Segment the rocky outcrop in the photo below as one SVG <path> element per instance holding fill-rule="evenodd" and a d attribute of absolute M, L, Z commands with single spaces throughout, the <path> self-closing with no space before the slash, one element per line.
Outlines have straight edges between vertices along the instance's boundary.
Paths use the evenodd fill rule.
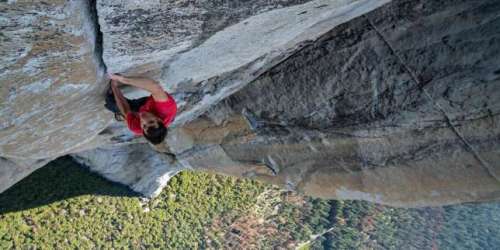
<path fill-rule="evenodd" d="M 318 37 L 333 27 L 374 9 L 388 1 L 350 1 L 311 1 L 301 5 L 296 1 L 271 1 L 264 3 L 249 1 L 239 4 L 222 5 L 203 3 L 196 5 L 161 5 L 154 3 L 137 5 L 120 3 L 98 2 L 97 7 L 103 39 L 103 57 L 109 70 L 122 72 L 126 74 L 141 74 L 159 78 L 164 88 L 173 93 L 179 105 L 179 113 L 174 122 L 174 126 L 181 126 L 193 120 L 224 98 L 240 89 L 264 72 L 299 50 L 312 39 Z M 154 28 L 148 29 L 137 24 L 150 15 L 156 22 L 151 21 L 149 25 L 156 25 L 171 17 L 172 13 L 179 15 L 189 10 L 192 15 L 191 19 L 207 23 L 200 26 L 212 27 L 203 33 L 193 26 L 189 33 L 176 34 L 175 41 L 165 40 L 162 47 L 155 47 L 156 41 L 165 38 L 165 34 Z M 138 140 L 121 128 L 109 127 L 82 148 L 88 149 L 131 144 Z M 141 41 L 149 41 L 140 46 L 136 45 L 134 50 L 124 50 L 117 44 L 127 44 L 138 40 L 137 32 L 141 33 Z M 169 24 L 172 30 L 182 30 L 186 23 L 176 21 Z M 184 43 L 194 47 L 181 54 L 179 47 Z M 136 97 L 145 93 L 135 90 L 127 93 L 129 97 Z M 212 18 L 222 18 L 227 20 L 214 27 Z M 255 15 L 231 26 L 227 25 L 253 14 Z M 131 17 L 125 19 L 120 14 L 117 18 L 115 13 L 129 13 Z M 220 13 L 232 12 L 234 19 Z M 136 58 L 142 66 L 138 67 L 135 60 L 125 58 Z M 158 193 L 155 189 L 142 193 Z M 72 152 L 82 151 L 80 147 Z M 170 56 L 170 51 L 178 51 Z M 99 155 L 100 148 L 94 153 Z M 212 19 L 206 20 L 207 14 Z M 214 34 L 216 28 L 221 30 Z M 271 11 L 263 12 L 264 8 Z M 124 178 L 123 183 L 129 183 Z M 150 60 L 145 63 L 144 58 Z"/>
<path fill-rule="evenodd" d="M 103 72 L 100 57 L 95 41 L 97 37 L 89 5 L 84 1 L 63 2 L 59 1 L 30 2 L 2 1 L 0 5 L 0 41 L 0 148 L 2 181 L 0 187 L 0 192 L 6 188 L 55 157 L 63 155 L 79 145 L 84 143 L 109 124 L 110 118 L 102 109 L 102 98 L 100 94 L 105 87 L 100 81 Z"/>
<path fill-rule="evenodd" d="M 133 144 L 127 147 L 121 147 L 101 148 L 97 150 L 84 151 L 74 155 L 73 158 L 78 162 L 85 166 L 89 166 L 91 170 L 98 173 L 108 179 L 117 182 L 127 185 L 137 192 L 149 197 L 156 196 L 167 183 L 169 179 L 183 169 L 181 165 L 175 163 L 175 159 L 171 155 L 161 153 L 151 149 L 150 145 L 138 143 L 140 144 Z"/>
<path fill-rule="evenodd" d="M 498 162 L 499 140 L 498 116 L 499 84 L 498 66 L 499 32 L 492 32 L 498 24 L 499 5 L 464 2 L 451 5 L 399 1 L 336 28 L 269 71 L 210 111 L 207 115 L 213 124 L 200 126 L 229 132 L 228 123 L 235 116 L 243 114 L 248 122 L 247 129 L 237 128 L 236 132 L 248 130 L 254 131 L 243 135 L 224 135 L 206 142 L 215 132 L 205 129 L 202 134 L 196 133 L 197 129 L 183 128 L 180 138 L 191 137 L 186 146 L 172 138 L 174 147 L 181 147 L 176 154 L 186 166 L 234 175 L 258 178 L 320 197 L 342 199 L 361 199 L 398 206 L 421 206 L 496 199 L 500 183 Z M 468 54 L 479 49 L 487 54 L 481 56 Z"/>
<path fill-rule="evenodd" d="M 222 2 L 210 1 L 193 4 L 186 2 L 171 5 L 155 3 L 137 5 L 131 4 L 112 4 L 112 9 L 102 2 L 98 7 L 99 18 L 103 32 L 104 50 L 104 57 L 110 70 L 133 74 L 144 74 L 160 79 L 163 86 L 169 92 L 176 93 L 180 101 L 180 112 L 174 121 L 174 125 L 182 125 L 196 118 L 213 105 L 240 89 L 264 72 L 285 59 L 310 41 L 315 39 L 337 25 L 344 23 L 388 2 L 388 0 L 370 1 L 364 0 L 360 1 L 348 0 L 337 1 L 323 0 L 310 1 L 304 4 L 259 13 L 266 9 L 273 9 L 285 5 L 296 5 L 299 1 L 281 1 L 236 1 L 230 4 Z M 142 45 L 132 46 L 133 50 L 124 50 L 122 44 L 139 43 L 138 41 L 148 41 Z M 170 23 L 161 30 L 157 28 L 146 29 L 147 27 L 159 25 L 166 22 Z M 129 14 L 126 19 L 121 16 L 115 17 L 116 12 Z M 218 18 L 222 18 L 221 24 L 214 24 Z M 148 26 L 139 25 L 148 19 Z M 231 26 L 228 25 L 242 19 L 242 21 Z M 232 13 L 233 17 L 223 13 Z M 159 47 L 159 40 L 164 40 Z M 179 18 L 173 18 L 174 13 Z M 191 21 L 185 22 L 186 17 Z"/>
<path fill-rule="evenodd" d="M 129 72 L 133 74 L 143 73 L 160 74 L 162 67 L 180 53 L 193 49 L 218 32 L 249 17 L 272 10 L 308 2 L 308 0 L 276 0 L 263 2 L 254 0 L 248 1 L 231 1 L 152 1 L 140 2 L 130 1 L 126 2 L 120 1 L 97 1 L 100 27 L 104 35 L 104 60 L 112 72 Z"/>
<path fill-rule="evenodd" d="M 231 143 L 223 147 L 233 161 L 249 161 L 271 157 L 282 173 L 272 179 L 283 184 L 289 184 L 307 193 L 329 198 L 362 199 L 399 206 L 420 206 L 495 199 L 500 182 L 498 159 L 499 145 L 498 108 L 500 76 L 498 72 L 500 46 L 498 44 L 500 33 L 495 30 L 499 23 L 500 4 L 472 3 L 468 1 L 448 3 L 397 1 L 337 28 L 270 71 L 238 93 L 232 96 L 212 112 L 219 121 L 221 112 L 246 114 L 263 135 L 246 145 L 242 143 Z"/>
<path fill-rule="evenodd" d="M 498 72 L 500 47 L 498 42 L 500 35 L 498 31 L 500 5 L 496 3 L 462 1 L 458 2 L 417 2 L 397 1 L 336 28 L 265 74 L 226 100 L 208 114 L 216 124 L 234 115 L 245 114 L 257 136 L 248 141 L 248 135 L 231 139 L 227 138 L 216 144 L 224 149 L 218 151 L 233 162 L 265 164 L 276 174 L 264 176 L 242 169 L 239 173 L 278 183 L 316 196 L 345 199 L 361 199 L 398 206 L 418 206 L 448 204 L 460 202 L 498 199 L 498 188 L 500 184 L 498 108 L 500 76 Z M 192 168 L 206 168 L 206 161 L 189 160 Z"/>
<path fill-rule="evenodd" d="M 14 184 L 26 177 L 32 172 L 48 163 L 52 159 L 32 160 L 15 160 L 15 161 L 0 157 L 0 193 L 7 189 Z"/>
<path fill-rule="evenodd" d="M 187 1 L 149 2 L 97 1 L 96 6 L 103 44 L 103 60 L 110 71 L 151 76 L 160 80 L 164 88 L 173 93 L 180 107 L 174 126 L 169 133 L 165 150 L 175 154 L 177 160 L 173 163 L 167 153 L 157 152 L 129 133 L 122 125 L 110 122 L 110 116 L 102 110 L 102 92 L 105 86 L 101 78 L 103 63 L 98 60 L 99 48 L 95 44 L 98 32 L 92 28 L 80 33 L 93 13 L 69 12 L 78 4 L 74 2 L 54 4 L 45 8 L 66 10 L 64 17 L 37 11 L 34 17 L 52 25 L 41 25 L 43 33 L 82 38 L 81 43 L 69 43 L 57 58 L 46 45 L 46 53 L 32 53 L 37 59 L 49 55 L 53 61 L 70 63 L 65 73 L 44 68 L 40 73 L 32 73 L 29 79 L 60 79 L 63 88 L 80 79 L 79 71 L 90 70 L 80 81 L 90 86 L 57 99 L 51 96 L 58 92 L 59 85 L 47 84 L 48 88 L 34 94 L 21 86 L 10 92 L 2 87 L 2 111 L 12 117 L 2 119 L 5 129 L 0 130 L 2 176 L 24 168 L 36 161 L 70 153 L 81 162 L 110 179 L 129 185 L 135 190 L 149 196 L 157 194 L 171 175 L 185 168 L 259 179 L 319 197 L 342 199 L 360 199 L 398 206 L 423 206 L 498 199 L 500 190 L 499 148 L 500 50 L 500 4 L 495 1 L 350 1 L 237 1 L 225 4 L 217 1 L 192 2 Z M 2 51 L 17 51 L 9 47 L 21 43 L 37 44 L 42 42 L 25 35 L 19 13 L 29 13 L 16 4 L 2 3 L 11 22 L 9 37 L 16 37 L 17 42 L 1 44 Z M 21 76 L 30 67 L 26 56 L 12 54 L 6 67 L 1 76 L 2 81 Z M 41 117 L 20 103 L 26 96 L 56 109 L 45 108 Z M 17 78 L 16 84 L 31 86 L 31 80 Z M 129 90 L 128 97 L 141 96 L 141 92 Z M 18 86 L 11 81 L 1 86 Z M 80 70 L 72 69 L 72 59 Z M 56 24 L 65 22 L 63 30 Z M 18 113 L 8 111 L 17 108 Z"/>
<path fill-rule="evenodd" d="M 81 0 L 64 3 L 53 2 L 47 3 L 1 3 L 2 15 L 2 58 L 1 83 L 0 138 L 1 155 L 5 157 L 40 159 L 60 155 L 74 147 L 81 138 L 91 137 L 99 130 L 105 128 L 107 122 L 100 106 L 102 97 L 97 93 L 100 77 L 103 71 L 95 46 L 96 35 L 90 13 L 83 10 L 90 10 Z"/>
<path fill-rule="evenodd" d="M 259 179 L 318 197 L 340 199 L 361 199 L 396 206 L 423 206 L 449 204 L 470 201 L 497 200 L 499 181 L 476 158 L 466 147 L 461 139 L 448 126 L 431 126 L 426 128 L 416 129 L 385 127 L 370 129 L 361 129 L 354 131 L 345 129 L 325 130 L 315 130 L 266 124 L 256 127 L 240 125 L 235 127 L 234 121 L 218 126 L 205 120 L 200 120 L 182 129 L 170 139 L 177 142 L 175 150 L 180 163 L 193 169 Z M 489 144 L 492 140 L 480 132 L 475 133 L 476 140 Z M 490 145 L 484 154 L 490 157 L 497 157 L 495 147 Z M 480 128 L 482 122 L 469 122 L 461 125 L 470 128 Z M 201 126 L 196 123 L 201 123 L 205 129 L 202 133 L 192 127 Z M 183 142 L 174 137 L 183 138 Z"/>

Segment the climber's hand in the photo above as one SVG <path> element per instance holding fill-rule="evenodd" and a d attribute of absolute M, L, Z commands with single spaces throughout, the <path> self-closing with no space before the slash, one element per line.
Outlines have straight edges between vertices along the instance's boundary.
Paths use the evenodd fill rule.
<path fill-rule="evenodd" d="M 111 85 L 114 89 L 115 88 L 119 86 L 119 82 L 116 80 L 112 79 L 111 81 Z"/>
<path fill-rule="evenodd" d="M 109 78 L 113 80 L 121 82 L 125 82 L 126 81 L 126 77 L 116 74 L 108 74 Z"/>

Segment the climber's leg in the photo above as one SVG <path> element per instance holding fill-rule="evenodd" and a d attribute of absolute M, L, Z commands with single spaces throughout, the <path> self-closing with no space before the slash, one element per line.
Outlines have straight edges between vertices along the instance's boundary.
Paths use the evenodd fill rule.
<path fill-rule="evenodd" d="M 118 121 L 123 121 L 124 119 L 124 118 L 119 109 L 117 105 L 112 91 L 110 87 L 107 93 L 106 92 L 105 104 L 105 108 L 114 113 L 115 120 Z"/>
<path fill-rule="evenodd" d="M 114 96 L 112 91 L 111 88 L 109 88 L 106 94 L 105 101 L 105 108 L 114 113 L 118 113 L 120 112 L 116 104 Z"/>

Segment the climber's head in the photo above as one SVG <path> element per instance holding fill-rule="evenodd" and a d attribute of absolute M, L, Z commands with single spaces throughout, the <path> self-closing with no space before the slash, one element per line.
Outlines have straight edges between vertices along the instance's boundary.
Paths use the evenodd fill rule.
<path fill-rule="evenodd" d="M 144 137 L 153 144 L 159 144 L 163 141 L 167 134 L 167 130 L 160 118 L 149 112 L 141 112 L 139 113 L 141 128 L 142 128 Z"/>

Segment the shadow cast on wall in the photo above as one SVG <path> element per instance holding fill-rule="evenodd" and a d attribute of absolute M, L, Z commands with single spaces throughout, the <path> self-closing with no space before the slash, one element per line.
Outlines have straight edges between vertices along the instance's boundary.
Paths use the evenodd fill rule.
<path fill-rule="evenodd" d="M 10 212 L 20 211 L 38 207 L 62 200 L 87 194 L 128 197 L 141 196 L 127 187 L 121 184 L 111 182 L 96 174 L 82 167 L 69 156 L 65 156 L 55 160 L 34 172 L 29 176 L 14 185 L 0 195 L 0 215 Z"/>

